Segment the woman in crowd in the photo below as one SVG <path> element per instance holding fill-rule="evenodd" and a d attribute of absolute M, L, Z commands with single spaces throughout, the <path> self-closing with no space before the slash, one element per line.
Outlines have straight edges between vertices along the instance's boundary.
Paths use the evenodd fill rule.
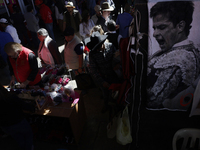
<path fill-rule="evenodd" d="M 50 37 L 46 29 L 42 28 L 37 31 L 38 37 L 39 40 L 41 41 L 39 47 L 38 52 L 38 56 L 41 60 L 42 65 L 43 64 L 47 64 L 52 66 L 53 68 L 55 64 L 62 64 L 62 59 L 60 53 L 58 49 L 58 47 L 55 41 L 51 38 Z"/>
<path fill-rule="evenodd" d="M 90 15 L 88 11 L 86 10 L 84 10 L 82 14 L 82 22 L 79 26 L 79 31 L 82 38 L 82 40 L 83 40 L 88 37 L 90 37 L 90 33 L 91 29 L 95 26 L 93 22 L 90 18 Z"/>

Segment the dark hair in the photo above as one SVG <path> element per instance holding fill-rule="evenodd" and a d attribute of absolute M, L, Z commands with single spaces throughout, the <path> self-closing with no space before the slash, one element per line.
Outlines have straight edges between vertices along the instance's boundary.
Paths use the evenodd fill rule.
<path fill-rule="evenodd" d="M 88 12 L 88 10 L 84 10 L 82 13 L 82 22 L 88 23 L 89 10 Z"/>
<path fill-rule="evenodd" d="M 116 24 L 114 20 L 109 20 L 107 23 L 107 29 L 110 31 L 115 31 L 116 29 Z"/>
<path fill-rule="evenodd" d="M 193 2 L 189 1 L 174 1 L 172 2 L 159 2 L 157 3 L 151 8 L 150 13 L 150 18 L 155 17 L 160 14 L 164 15 L 166 17 L 173 23 L 174 27 L 181 21 L 183 20 L 186 23 L 184 31 L 185 31 L 186 36 L 188 36 L 190 31 L 191 25 L 193 19 L 192 17 L 194 10 L 194 6 Z"/>
<path fill-rule="evenodd" d="M 31 12 L 33 9 L 34 8 L 30 5 L 28 6 L 27 7 L 27 12 Z"/>

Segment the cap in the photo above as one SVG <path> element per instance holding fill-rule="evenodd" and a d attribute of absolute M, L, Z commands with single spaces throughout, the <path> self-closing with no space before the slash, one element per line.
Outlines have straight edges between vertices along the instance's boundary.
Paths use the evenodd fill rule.
<path fill-rule="evenodd" d="M 3 18 L 1 18 L 0 21 L 0 23 L 8 23 L 7 19 Z"/>
<path fill-rule="evenodd" d="M 35 5 L 37 6 L 42 4 L 43 2 L 43 0 L 35 0 Z"/>

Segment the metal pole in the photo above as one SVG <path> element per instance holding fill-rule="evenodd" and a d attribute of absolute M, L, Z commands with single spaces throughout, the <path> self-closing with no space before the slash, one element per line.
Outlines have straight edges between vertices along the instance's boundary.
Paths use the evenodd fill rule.
<path fill-rule="evenodd" d="M 10 15 L 9 11 L 7 7 L 7 3 L 6 5 L 5 0 L 3 0 L 4 4 L 5 7 L 9 17 L 10 17 Z"/>

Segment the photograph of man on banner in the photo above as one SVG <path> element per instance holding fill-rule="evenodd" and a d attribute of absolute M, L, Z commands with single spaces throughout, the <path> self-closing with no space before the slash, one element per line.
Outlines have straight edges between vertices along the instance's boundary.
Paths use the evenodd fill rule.
<path fill-rule="evenodd" d="M 198 14 L 197 12 L 200 3 L 196 1 L 195 2 L 189 1 L 164 1 L 166 2 L 149 3 L 148 5 L 150 18 L 149 16 L 149 35 L 151 40 L 149 42 L 149 56 L 147 72 L 148 81 L 147 86 L 148 99 L 147 104 L 147 109 L 160 109 L 177 110 L 186 111 L 191 105 L 195 88 L 198 82 L 200 71 L 200 52 L 198 46 L 200 41 L 199 33 L 199 28 L 195 22 L 199 20 L 196 19 Z"/>

